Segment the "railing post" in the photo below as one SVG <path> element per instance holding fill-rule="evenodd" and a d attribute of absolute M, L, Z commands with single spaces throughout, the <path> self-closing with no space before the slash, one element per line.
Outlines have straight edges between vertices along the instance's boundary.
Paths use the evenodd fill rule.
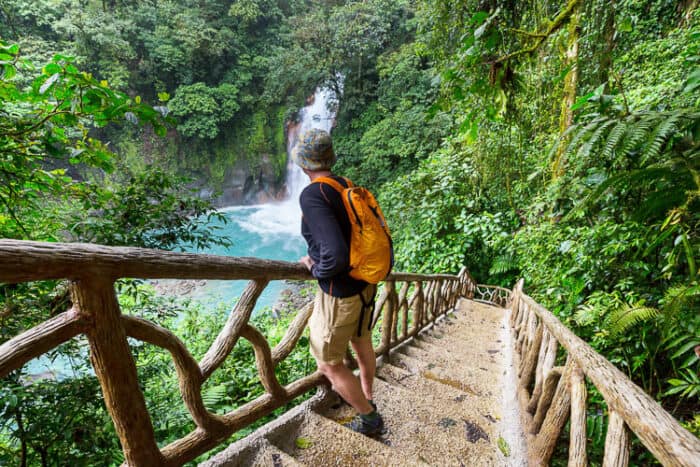
<path fill-rule="evenodd" d="M 399 307 L 401 315 L 402 335 L 400 340 L 405 340 L 408 335 L 408 317 L 409 309 L 408 302 L 409 300 L 408 295 L 408 291 L 410 287 L 410 282 L 406 281 L 402 287 L 399 298 Z"/>
<path fill-rule="evenodd" d="M 415 291 L 414 293 L 415 297 L 413 305 L 413 328 L 411 331 L 411 336 L 415 336 L 420 330 L 422 326 L 423 316 L 422 318 L 423 302 L 423 282 L 418 280 L 415 284 Z"/>
<path fill-rule="evenodd" d="M 608 427 L 606 435 L 604 456 L 603 463 L 603 467 L 627 467 L 629 460 L 629 434 L 623 418 L 618 412 L 610 409 L 609 416 Z"/>
<path fill-rule="evenodd" d="M 90 348 L 90 358 L 101 387 L 106 407 L 110 414 L 122 446 L 126 463 L 131 466 L 152 466 L 163 465 L 165 461 L 156 444 L 152 423 L 147 410 L 144 397 L 139 387 L 136 368 L 120 318 L 120 311 L 112 279 L 96 275 L 95 277 L 78 281 L 73 284 L 72 293 L 74 304 L 89 322 L 86 333 Z"/>
<path fill-rule="evenodd" d="M 565 368 L 564 373 L 560 379 L 552 404 L 547 411 L 541 427 L 536 436 L 533 450 L 535 459 L 544 465 L 549 465 L 550 460 L 554 451 L 557 440 L 563 428 L 570 416 L 571 398 L 571 373 L 574 362 L 569 360 Z"/>
<path fill-rule="evenodd" d="M 572 370 L 571 379 L 571 405 L 570 428 L 570 441 L 568 466 L 575 467 L 584 467 L 588 465 L 587 459 L 586 444 L 587 429 L 586 420 L 586 401 L 587 395 L 584 374 L 581 368 L 576 364 Z"/>
<path fill-rule="evenodd" d="M 381 344 L 383 349 L 383 354 L 387 362 L 390 361 L 391 340 L 393 327 L 394 306 L 395 300 L 395 285 L 394 281 L 385 281 L 385 287 L 387 292 L 385 305 L 384 317 L 382 325 L 382 340 Z"/>
<path fill-rule="evenodd" d="M 524 279 L 521 278 L 516 284 L 513 289 L 511 296 L 510 308 L 511 310 L 510 323 L 511 327 L 514 327 L 516 323 L 516 319 L 519 314 L 520 310 L 519 304 L 520 302 L 520 297 L 522 293 L 524 283 Z"/>

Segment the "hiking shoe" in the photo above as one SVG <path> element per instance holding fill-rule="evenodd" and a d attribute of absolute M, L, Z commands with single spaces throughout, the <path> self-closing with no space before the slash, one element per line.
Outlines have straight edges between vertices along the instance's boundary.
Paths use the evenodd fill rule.
<path fill-rule="evenodd" d="M 358 415 L 352 419 L 349 423 L 344 424 L 345 427 L 367 436 L 372 436 L 378 434 L 382 431 L 384 425 L 381 415 L 375 411 L 367 415 Z"/>

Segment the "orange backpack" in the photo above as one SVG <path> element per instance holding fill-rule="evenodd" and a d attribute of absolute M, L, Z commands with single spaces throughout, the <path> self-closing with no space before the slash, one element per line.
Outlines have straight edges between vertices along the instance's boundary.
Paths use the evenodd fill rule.
<path fill-rule="evenodd" d="M 375 198 L 370 191 L 362 187 L 355 187 L 350 180 L 343 178 L 347 184 L 347 188 L 343 187 L 339 182 L 329 177 L 318 177 L 314 182 L 327 184 L 340 193 L 351 224 L 350 253 L 350 270 L 349 275 L 355 279 L 362 280 L 375 285 L 387 277 L 393 266 L 394 261 L 393 246 L 389 230 L 382 212 Z"/>

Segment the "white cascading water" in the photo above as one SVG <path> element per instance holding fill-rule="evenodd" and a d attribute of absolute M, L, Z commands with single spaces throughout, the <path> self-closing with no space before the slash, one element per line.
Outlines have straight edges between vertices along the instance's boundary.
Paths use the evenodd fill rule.
<path fill-rule="evenodd" d="M 305 174 L 291 159 L 291 151 L 300 136 L 310 129 L 315 128 L 322 129 L 330 132 L 336 114 L 337 100 L 334 92 L 327 88 L 317 88 L 311 103 L 300 110 L 300 119 L 299 124 L 291 128 L 288 134 L 288 145 L 287 149 L 288 157 L 286 181 L 287 187 L 287 195 L 285 200 L 281 202 L 274 202 L 255 207 L 256 211 L 247 218 L 237 220 L 240 226 L 247 231 L 263 236 L 269 235 L 276 236 L 282 235 L 291 239 L 300 238 L 300 225 L 301 213 L 298 201 L 299 195 L 309 181 Z"/>
<path fill-rule="evenodd" d="M 301 169 L 291 159 L 291 150 L 297 142 L 299 136 L 304 134 L 308 130 L 315 128 L 324 130 L 330 133 L 336 115 L 337 105 L 337 100 L 334 92 L 326 88 L 318 88 L 314 95 L 313 102 L 300 111 L 300 122 L 295 131 L 288 134 L 288 146 L 287 151 L 290 156 L 288 160 L 287 173 L 287 190 L 289 199 L 298 200 L 298 197 L 303 189 L 308 183 L 308 179 Z"/>

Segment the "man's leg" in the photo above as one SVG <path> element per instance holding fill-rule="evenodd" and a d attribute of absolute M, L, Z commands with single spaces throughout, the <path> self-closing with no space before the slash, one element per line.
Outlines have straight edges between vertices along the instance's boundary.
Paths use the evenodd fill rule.
<path fill-rule="evenodd" d="M 351 341 L 352 347 L 356 354 L 359 368 L 361 385 L 363 393 L 367 400 L 373 400 L 373 394 L 372 389 L 376 368 L 376 358 L 371 339 L 370 338 Z"/>
<path fill-rule="evenodd" d="M 334 390 L 360 414 L 369 414 L 374 410 L 363 393 L 363 390 L 358 379 L 343 363 L 333 364 L 318 362 L 319 369 L 330 381 Z"/>

